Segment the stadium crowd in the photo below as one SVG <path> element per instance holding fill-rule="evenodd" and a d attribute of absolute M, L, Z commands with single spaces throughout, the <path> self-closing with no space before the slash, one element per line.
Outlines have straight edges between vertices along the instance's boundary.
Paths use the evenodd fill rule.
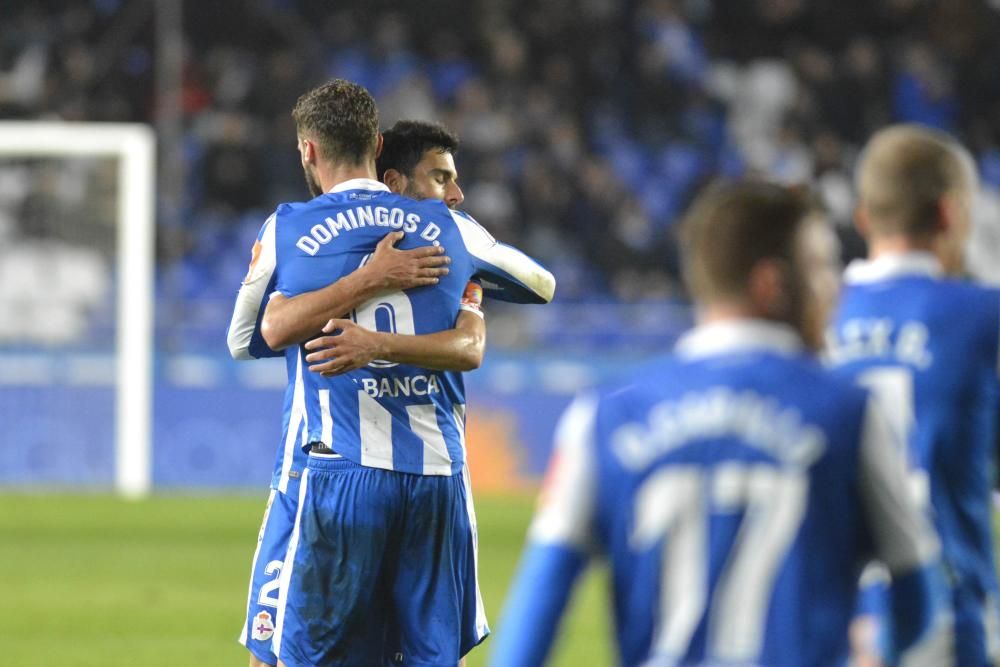
<path fill-rule="evenodd" d="M 467 3 L 433 0 L 421 3 L 330 3 L 313 0 L 183 3 L 185 48 L 183 82 L 185 206 L 177 222 L 160 228 L 162 284 L 182 299 L 231 296 L 245 265 L 248 241 L 277 202 L 306 197 L 288 111 L 300 90 L 333 75 L 359 81 L 376 95 L 384 127 L 403 117 L 441 120 L 461 136 L 458 164 L 468 210 L 498 235 L 546 261 L 560 279 L 560 300 L 638 301 L 680 295 L 674 224 L 699 187 L 714 176 L 756 172 L 786 183 L 809 183 L 821 194 L 852 255 L 860 251 L 849 225 L 854 198 L 851 176 L 859 147 L 874 129 L 890 121 L 914 121 L 951 131 L 971 148 L 980 163 L 984 220 L 1000 220 L 1000 55 L 993 39 L 1000 31 L 1000 6 L 985 0 L 758 0 L 738 3 L 707 0 L 564 0 Z M 155 122 L 157 106 L 154 12 L 150 5 L 116 0 L 10 2 L 0 25 L 0 117 Z M 974 246 L 984 259 L 1000 255 L 1000 233 L 986 225 Z M 996 279 L 1000 265 L 972 257 L 986 278 Z"/>

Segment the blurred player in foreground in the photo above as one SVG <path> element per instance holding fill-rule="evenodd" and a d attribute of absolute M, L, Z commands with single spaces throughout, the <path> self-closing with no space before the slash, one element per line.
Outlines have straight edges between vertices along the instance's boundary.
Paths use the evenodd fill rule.
<path fill-rule="evenodd" d="M 538 513 L 495 640 L 492 664 L 501 667 L 527 667 L 544 663 L 573 582 L 591 556 L 604 553 L 611 565 L 619 657 L 621 664 L 798 667 L 836 664 L 846 659 L 848 622 L 853 609 L 860 565 L 875 554 L 892 570 L 897 646 L 907 648 L 922 636 L 932 615 L 931 582 L 938 546 L 934 533 L 909 497 L 902 444 L 894 439 L 882 412 L 865 391 L 823 370 L 813 358 L 822 336 L 822 318 L 835 293 L 836 274 L 831 234 L 800 195 L 775 185 L 750 183 L 716 187 L 697 200 L 686 220 L 686 267 L 688 282 L 698 306 L 698 325 L 680 341 L 673 356 L 652 361 L 628 382 L 578 397 L 564 415 Z"/>
<path fill-rule="evenodd" d="M 1000 660 L 1000 619 L 997 606 L 998 589 L 994 563 L 991 494 L 997 417 L 1000 412 L 1000 292 L 946 276 L 961 273 L 977 178 L 970 155 L 945 133 L 905 124 L 877 132 L 863 152 L 858 173 L 859 202 L 856 224 L 869 243 L 869 260 L 853 262 L 845 272 L 845 289 L 829 335 L 830 358 L 844 373 L 872 389 L 883 401 L 896 429 L 909 443 L 912 489 L 920 504 L 929 510 L 940 537 L 955 627 L 954 665 L 980 667 Z"/>
<path fill-rule="evenodd" d="M 485 343 L 485 325 L 480 306 L 481 290 L 477 283 L 469 283 L 454 330 L 420 336 L 370 332 L 345 320 L 336 321 L 344 333 L 308 344 L 307 348 L 327 346 L 310 369 L 319 372 L 345 372 L 377 359 L 400 362 L 407 353 L 416 365 L 438 370 L 468 370 L 481 364 Z M 298 488 L 296 483 L 307 455 L 286 432 L 281 440 L 287 446 L 279 452 L 274 482 L 253 561 L 246 620 L 239 640 L 251 651 L 250 667 L 276 666 L 272 643 L 280 572 L 294 522 Z M 377 171 L 393 192 L 404 193 L 413 199 L 440 199 L 453 209 L 465 199 L 458 185 L 453 156 L 459 146 L 457 138 L 439 125 L 415 121 L 401 121 L 384 134 L 383 150 L 377 161 Z M 361 302 L 376 295 L 379 289 L 361 286 L 351 295 L 344 287 L 354 274 L 320 290 L 287 299 L 278 294 L 268 303 L 266 291 L 257 288 L 258 305 L 242 315 L 243 328 L 237 319 L 230 331 L 246 329 L 242 348 L 235 347 L 233 356 L 248 356 L 249 338 L 262 336 L 257 324 L 260 309 L 267 303 L 261 325 L 267 329 L 266 346 L 256 345 L 257 357 L 312 337 L 327 319 L 339 317 L 353 308 L 351 298 Z M 396 250 L 392 245 L 401 235 L 395 232 L 378 244 L 373 260 L 355 272 L 373 272 L 373 278 L 400 282 L 387 284 L 389 291 L 428 284 L 444 273 L 435 262 L 427 265 L 426 259 L 441 257 L 425 253 L 428 247 L 407 251 Z M 255 267 L 257 275 L 247 284 L 251 288 L 271 282 L 262 265 Z M 291 461 L 285 466 L 285 450 L 291 448 Z M 285 405 L 291 400 L 291 382 Z M 366 284 L 380 285 L 374 279 Z"/>
<path fill-rule="evenodd" d="M 297 667 L 304 665 L 406 663 L 451 666 L 488 634 L 476 580 L 476 540 L 464 467 L 464 390 L 460 374 L 380 360 L 348 373 L 329 376 L 304 371 L 306 352 L 300 345 L 287 353 L 296 358 L 289 432 L 298 432 L 310 455 L 300 483 L 298 512 L 281 573 L 273 646 L 281 664 Z M 362 86 L 335 79 L 301 96 L 294 112 L 303 167 L 316 197 L 307 203 L 280 206 L 270 224 L 275 244 L 275 289 L 287 298 L 318 289 L 360 267 L 387 230 L 403 230 L 402 249 L 435 244 L 449 248 L 450 270 L 433 286 L 384 294 L 355 309 L 351 317 L 359 326 L 410 335 L 435 333 L 453 328 L 467 281 L 475 275 L 489 281 L 495 294 L 512 301 L 542 303 L 553 297 L 554 277 L 523 253 L 495 241 L 477 222 L 437 201 L 419 202 L 394 194 L 375 179 L 375 158 L 381 147 L 374 101 Z"/>

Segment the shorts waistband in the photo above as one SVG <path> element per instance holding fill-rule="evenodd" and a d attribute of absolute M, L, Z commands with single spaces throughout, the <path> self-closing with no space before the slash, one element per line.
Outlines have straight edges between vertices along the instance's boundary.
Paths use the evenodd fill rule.
<path fill-rule="evenodd" d="M 307 468 L 316 471 L 337 471 L 356 468 L 362 468 L 363 466 L 349 459 L 339 456 L 333 456 L 311 453 L 308 455 Z"/>

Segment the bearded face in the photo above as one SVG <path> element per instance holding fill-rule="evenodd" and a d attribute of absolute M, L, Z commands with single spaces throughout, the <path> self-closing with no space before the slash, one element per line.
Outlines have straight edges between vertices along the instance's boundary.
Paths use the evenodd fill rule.
<path fill-rule="evenodd" d="M 303 164 L 304 177 L 311 196 L 314 198 L 324 193 L 320 185 L 319 181 L 310 165 Z"/>

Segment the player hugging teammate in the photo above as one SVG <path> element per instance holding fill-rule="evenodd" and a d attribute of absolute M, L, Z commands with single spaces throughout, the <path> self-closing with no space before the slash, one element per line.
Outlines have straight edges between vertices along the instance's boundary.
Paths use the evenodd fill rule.
<path fill-rule="evenodd" d="M 479 305 L 484 291 L 474 279 L 487 281 L 486 296 L 516 302 L 543 303 L 553 298 L 554 280 L 550 273 L 518 250 L 498 242 L 471 218 L 453 209 L 463 201 L 453 157 L 458 141 L 437 125 L 401 122 L 381 137 L 373 100 L 362 87 L 336 79 L 300 97 L 294 112 L 303 167 L 313 200 L 279 207 L 261 229 L 230 326 L 229 347 L 237 359 L 270 356 L 283 347 L 288 373 L 282 440 L 252 572 L 246 624 L 241 637 L 255 665 L 409 664 L 454 665 L 489 633 L 476 579 L 476 528 L 464 451 L 465 401 L 460 371 L 479 367 L 486 331 Z M 402 222 L 393 232 L 393 210 Z"/>

